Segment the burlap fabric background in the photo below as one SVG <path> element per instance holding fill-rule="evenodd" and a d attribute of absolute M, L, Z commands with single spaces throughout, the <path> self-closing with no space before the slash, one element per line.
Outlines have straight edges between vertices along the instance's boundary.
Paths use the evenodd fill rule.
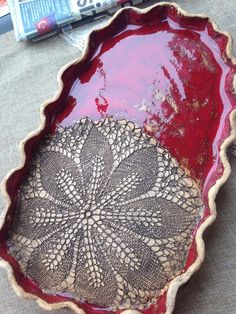
<path fill-rule="evenodd" d="M 31 131 L 36 129 L 39 124 L 39 109 L 42 102 L 53 96 L 57 88 L 56 76 L 61 66 L 81 55 L 75 47 L 70 46 L 59 36 L 37 44 L 25 43 L 16 43 L 13 32 L 0 36 L 0 179 L 1 181 L 8 171 L 19 163 L 19 156 L 18 143 Z M 229 155 L 232 168 L 232 173 L 230 178 L 218 195 L 217 199 L 218 219 L 206 235 L 206 257 L 201 269 L 197 274 L 193 276 L 188 284 L 179 291 L 174 314 L 236 314 L 236 187 L 236 157 Z M 220 0 L 181 0 L 176 2 L 184 9 L 192 13 L 202 13 L 211 16 L 222 29 L 230 32 L 236 41 L 236 4 L 235 0 L 224 1 Z M 33 301 L 23 300 L 17 297 L 10 286 L 5 271 L 0 268 L 0 314 L 42 314 L 46 312 Z M 64 309 L 53 313 L 70 314 L 70 310 Z M 1 197 L 0 202 L 0 209 L 5 205 Z"/>

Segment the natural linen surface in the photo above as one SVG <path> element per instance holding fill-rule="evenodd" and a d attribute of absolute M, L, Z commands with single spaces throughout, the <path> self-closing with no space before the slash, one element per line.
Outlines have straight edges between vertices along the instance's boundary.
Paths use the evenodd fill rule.
<path fill-rule="evenodd" d="M 61 66 L 80 56 L 79 50 L 71 46 L 59 36 L 50 39 L 36 44 L 15 42 L 14 33 L 10 32 L 0 37 L 0 146 L 0 180 L 2 180 L 8 171 L 19 164 L 19 156 L 18 144 L 28 133 L 36 129 L 39 124 L 39 107 L 47 99 L 53 97 L 57 88 L 56 76 Z M 209 230 L 206 237 L 206 258 L 201 268 L 179 292 L 174 314 L 236 314 L 236 199 L 236 157 L 229 153 L 229 158 L 232 168 L 232 173 L 228 181 L 221 189 L 217 197 L 217 206 L 218 214 L 216 222 Z M 235 0 L 224 1 L 220 0 L 181 0 L 176 2 L 184 9 L 192 13 L 200 13 L 210 15 L 221 29 L 230 32 L 236 43 L 236 9 Z M 0 313 L 13 314 L 42 314 L 46 312 L 39 307 L 35 301 L 23 300 L 16 296 L 8 281 L 6 272 L 0 268 Z M 56 311 L 50 313 L 69 314 L 70 310 L 64 309 Z M 0 203 L 0 209 L 4 207 L 4 202 L 1 196 Z M 235 55 L 236 50 L 234 46 Z"/>

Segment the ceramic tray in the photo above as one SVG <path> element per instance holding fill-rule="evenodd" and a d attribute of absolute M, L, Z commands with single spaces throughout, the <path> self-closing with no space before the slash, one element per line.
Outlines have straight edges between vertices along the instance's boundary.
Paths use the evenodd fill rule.
<path fill-rule="evenodd" d="M 119 11 L 107 26 L 92 33 L 86 50 L 82 58 L 66 66 L 59 75 L 59 90 L 55 98 L 42 106 L 42 126 L 21 143 L 22 162 L 20 166 L 9 174 L 3 185 L 7 202 L 0 234 L 0 254 L 3 266 L 8 269 L 11 282 L 17 293 L 24 297 L 36 299 L 41 306 L 47 309 L 68 307 L 79 313 L 107 313 L 127 311 L 159 314 L 172 312 L 178 288 L 198 269 L 204 258 L 203 230 L 215 219 L 215 197 L 218 190 L 228 177 L 230 169 L 226 156 L 226 148 L 234 137 L 233 118 L 235 106 L 236 67 L 230 53 L 231 42 L 228 35 L 218 31 L 215 25 L 206 17 L 189 15 L 175 5 L 162 3 L 143 11 L 129 8 Z"/>

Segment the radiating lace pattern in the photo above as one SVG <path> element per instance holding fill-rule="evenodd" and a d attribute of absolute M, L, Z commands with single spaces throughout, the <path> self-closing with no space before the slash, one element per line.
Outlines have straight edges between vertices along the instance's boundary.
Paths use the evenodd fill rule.
<path fill-rule="evenodd" d="M 203 212 L 203 205 L 196 184 L 179 166 L 176 160 L 152 138 L 148 136 L 132 122 L 110 118 L 95 122 L 87 117 L 70 127 L 59 128 L 55 135 L 49 136 L 42 142 L 38 150 L 34 153 L 28 174 L 20 189 L 18 205 L 8 243 L 11 254 L 17 259 L 24 273 L 31 278 L 45 291 L 52 293 L 70 293 L 77 299 L 101 306 L 117 308 L 141 308 L 150 303 L 167 283 L 183 270 L 192 240 L 192 233 Z"/>

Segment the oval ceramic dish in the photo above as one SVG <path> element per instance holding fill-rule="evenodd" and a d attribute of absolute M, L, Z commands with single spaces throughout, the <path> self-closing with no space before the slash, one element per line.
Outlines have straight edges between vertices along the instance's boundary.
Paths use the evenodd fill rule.
<path fill-rule="evenodd" d="M 37 131 L 27 137 L 20 146 L 22 157 L 21 165 L 10 173 L 3 184 L 7 203 L 0 232 L 0 254 L 3 266 L 7 268 L 11 282 L 16 292 L 21 296 L 37 300 L 43 308 L 50 309 L 68 307 L 79 313 L 143 312 L 152 314 L 171 313 L 174 307 L 177 290 L 200 266 L 204 257 L 203 231 L 216 219 L 215 198 L 219 188 L 228 177 L 230 170 L 226 155 L 226 149 L 234 137 L 236 70 L 235 61 L 231 56 L 231 41 L 228 35 L 217 30 L 216 26 L 206 17 L 189 15 L 174 4 L 161 3 L 143 11 L 129 7 L 118 12 L 107 26 L 91 33 L 86 51 L 82 57 L 63 68 L 59 76 L 59 90 L 56 97 L 43 105 L 41 126 Z"/>

